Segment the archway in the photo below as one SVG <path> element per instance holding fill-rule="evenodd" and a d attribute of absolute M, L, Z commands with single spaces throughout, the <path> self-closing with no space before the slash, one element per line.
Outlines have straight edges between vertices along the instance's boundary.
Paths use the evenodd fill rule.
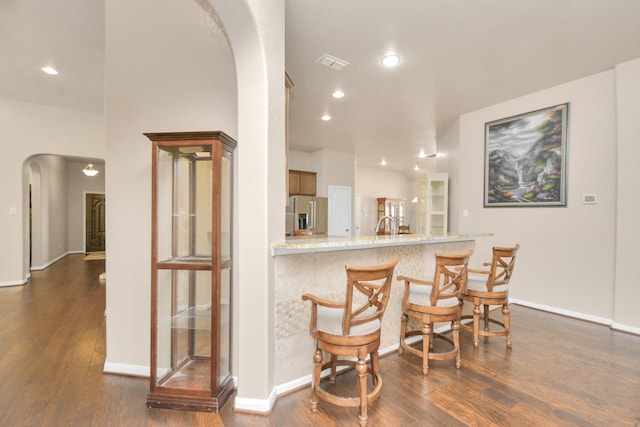
<path fill-rule="evenodd" d="M 25 226 L 24 239 L 24 262 L 26 271 L 44 269 L 69 253 L 84 252 L 84 229 L 85 225 L 84 194 L 88 191 L 105 193 L 104 160 L 45 154 L 35 154 L 26 159 L 23 164 L 24 222 Z M 91 161 L 101 173 L 93 177 L 88 177 L 82 173 L 82 168 Z"/>
<path fill-rule="evenodd" d="M 285 232 L 284 222 L 286 159 L 285 153 L 284 26 L 285 0 L 247 0 L 232 2 L 221 0 L 209 0 L 227 34 L 236 65 L 238 92 L 238 128 L 236 214 L 235 227 L 237 260 L 234 278 L 236 297 L 235 338 L 234 351 L 236 355 L 237 394 L 233 404 L 239 410 L 268 413 L 275 403 L 276 395 L 273 373 L 275 364 L 274 335 L 274 260 L 269 256 L 271 242 L 281 240 Z M 256 216 L 256 206 L 261 207 L 261 214 Z M 236 313 L 242 313 L 242 319 Z"/>

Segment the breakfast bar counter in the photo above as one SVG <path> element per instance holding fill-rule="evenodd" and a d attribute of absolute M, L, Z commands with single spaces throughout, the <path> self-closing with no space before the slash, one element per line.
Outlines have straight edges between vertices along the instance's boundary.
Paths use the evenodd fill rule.
<path fill-rule="evenodd" d="M 275 286 L 275 380 L 278 395 L 311 383 L 314 342 L 309 334 L 310 304 L 302 302 L 301 297 L 304 293 L 310 293 L 329 300 L 340 301 L 345 300 L 346 282 L 345 265 L 369 265 L 380 264 L 399 258 L 394 274 L 426 279 L 431 277 L 435 268 L 435 252 L 460 253 L 475 248 L 475 238 L 491 236 L 491 233 L 456 233 L 438 237 L 416 234 L 351 237 L 293 237 L 271 245 L 274 258 Z M 383 321 L 380 355 L 397 349 L 399 340 L 401 308 L 403 285 L 395 279 Z"/>
<path fill-rule="evenodd" d="M 272 244 L 272 256 L 282 255 L 351 250 L 400 246 L 431 244 L 440 244 L 453 242 L 472 241 L 476 238 L 491 235 L 486 233 L 454 233 L 443 236 L 433 237 L 422 234 L 413 234 L 408 233 L 395 236 L 390 235 L 349 237 L 315 237 L 303 236 L 289 237 L 285 241 Z"/>

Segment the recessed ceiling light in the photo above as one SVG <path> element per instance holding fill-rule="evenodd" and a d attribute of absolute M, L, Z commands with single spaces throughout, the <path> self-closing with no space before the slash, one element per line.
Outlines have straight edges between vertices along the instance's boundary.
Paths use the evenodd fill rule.
<path fill-rule="evenodd" d="M 382 59 L 382 63 L 387 67 L 393 67 L 397 65 L 400 61 L 400 57 L 394 54 L 388 54 Z"/>
<path fill-rule="evenodd" d="M 385 159 L 383 157 L 380 163 L 380 165 L 384 166 L 388 164 L 387 163 Z"/>
<path fill-rule="evenodd" d="M 335 98 L 339 99 L 345 96 L 344 92 L 340 90 L 337 90 L 333 92 L 332 96 Z"/>
<path fill-rule="evenodd" d="M 51 67 L 45 67 L 41 68 L 42 71 L 50 75 L 57 75 L 59 74 L 57 70 Z"/>
<path fill-rule="evenodd" d="M 328 121 L 331 120 L 331 116 L 330 115 L 326 115 L 326 114 L 324 115 L 320 118 L 324 121 Z"/>
<path fill-rule="evenodd" d="M 414 169 L 415 171 L 419 171 L 420 169 L 418 163 L 416 162 Z"/>

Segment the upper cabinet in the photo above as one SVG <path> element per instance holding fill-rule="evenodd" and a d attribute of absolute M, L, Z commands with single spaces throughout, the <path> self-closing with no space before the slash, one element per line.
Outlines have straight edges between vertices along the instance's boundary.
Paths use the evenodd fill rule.
<path fill-rule="evenodd" d="M 316 173 L 313 172 L 294 170 L 289 169 L 289 196 L 296 195 L 316 196 Z"/>
<path fill-rule="evenodd" d="M 448 173 L 434 173 L 426 176 L 418 181 L 418 232 L 426 234 L 430 236 L 443 236 L 447 234 L 448 230 Z"/>

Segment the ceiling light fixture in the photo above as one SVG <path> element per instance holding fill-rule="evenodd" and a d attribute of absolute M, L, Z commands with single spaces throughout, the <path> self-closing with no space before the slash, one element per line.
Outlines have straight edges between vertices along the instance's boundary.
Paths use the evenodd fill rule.
<path fill-rule="evenodd" d="M 414 171 L 419 171 L 420 169 L 418 162 L 416 162 L 414 169 Z"/>
<path fill-rule="evenodd" d="M 323 121 L 327 121 L 331 120 L 331 116 L 327 114 L 326 114 L 321 117 L 321 118 Z"/>
<path fill-rule="evenodd" d="M 44 67 L 40 69 L 47 74 L 52 75 L 58 75 L 59 73 L 57 70 L 51 67 Z"/>
<path fill-rule="evenodd" d="M 382 60 L 383 65 L 387 67 L 395 67 L 400 61 L 400 57 L 395 54 L 387 54 Z"/>
<path fill-rule="evenodd" d="M 383 157 L 380 163 L 380 165 L 384 166 L 388 164 L 387 163 L 385 159 Z"/>
<path fill-rule="evenodd" d="M 340 90 L 337 90 L 333 92 L 332 96 L 337 99 L 343 98 L 345 95 L 345 93 L 344 92 Z"/>
<path fill-rule="evenodd" d="M 91 163 L 89 163 L 83 170 L 82 168 L 83 173 L 87 176 L 92 177 L 98 174 L 100 172 L 99 171 L 95 169 L 93 164 Z"/>

